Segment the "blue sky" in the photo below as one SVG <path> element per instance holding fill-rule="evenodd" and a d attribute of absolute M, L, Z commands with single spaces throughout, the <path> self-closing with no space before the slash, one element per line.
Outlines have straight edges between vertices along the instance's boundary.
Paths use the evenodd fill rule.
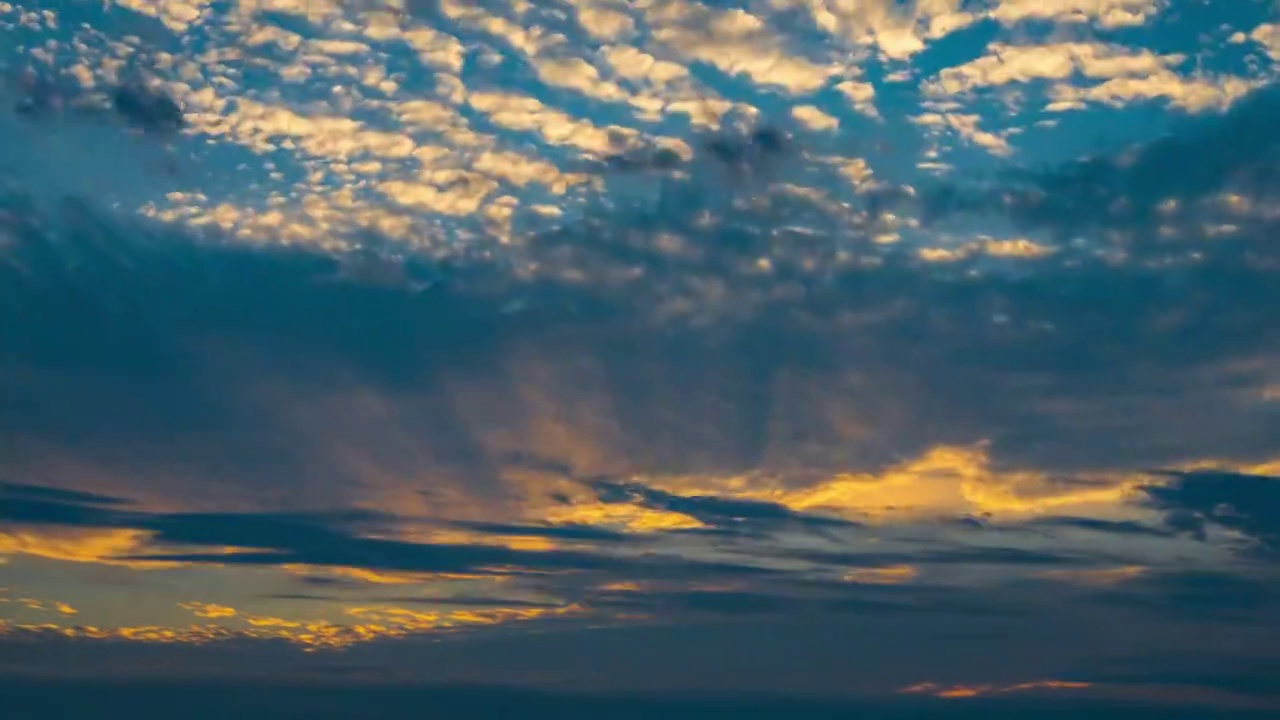
<path fill-rule="evenodd" d="M 1015 697 L 1062 704 L 1117 700 L 1274 709 L 1280 658 L 1280 359 L 1277 138 L 1280 19 L 1275 3 L 1166 0 L 879 0 L 475 2 L 107 0 L 103 3 L 1 3 L 0 228 L 0 650 L 4 678 L 487 684 L 566 693 L 782 693 L 818 700 L 961 703 Z M 186 125 L 173 137 L 146 131 L 111 105 L 112 92 L 133 82 L 180 103 Z M 776 152 L 745 142 L 760 127 L 781 132 Z"/>

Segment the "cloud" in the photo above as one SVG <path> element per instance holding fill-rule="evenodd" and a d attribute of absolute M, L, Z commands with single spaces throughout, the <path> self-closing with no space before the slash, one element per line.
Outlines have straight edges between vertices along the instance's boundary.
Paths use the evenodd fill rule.
<path fill-rule="evenodd" d="M 1166 688 L 1173 692 L 1186 687 L 1211 689 L 1223 692 L 1274 700 L 1277 695 L 1275 685 L 1270 680 L 1277 668 L 1270 664 L 1245 663 L 1229 672 L 1206 670 L 1178 670 L 1175 662 L 1175 667 L 1147 673 L 1128 672 L 1097 673 L 1098 682 L 1110 682 L 1118 684 L 1146 685 Z"/>
<path fill-rule="evenodd" d="M 1167 534 L 1164 530 L 1131 521 L 1111 521 L 1093 518 L 1062 517 L 1046 518 L 1035 523 L 1035 525 L 1065 527 L 1083 529 L 1098 532 L 1126 535 L 1155 536 L 1161 537 Z"/>
<path fill-rule="evenodd" d="M 565 605 L 561 603 L 542 602 L 517 598 L 454 596 L 408 596 L 404 597 L 373 597 L 362 600 L 377 605 L 392 605 L 396 606 L 415 605 L 496 608 L 564 609 Z M 292 600 L 312 600 L 320 602 L 344 601 L 343 597 L 305 594 L 283 594 L 271 596 L 271 599 Z"/>
<path fill-rule="evenodd" d="M 1102 464 L 1171 461 L 1233 445 L 1242 453 L 1267 451 L 1267 413 L 1225 386 L 1185 378 L 1233 377 L 1240 387 L 1251 379 L 1231 364 L 1237 353 L 1267 348 L 1265 316 L 1245 306 L 1229 329 L 1215 322 L 1211 306 L 1182 318 L 1182 329 L 1202 339 L 1192 354 L 1157 327 L 1166 308 L 1148 304 L 1148 271 L 1122 267 L 1039 265 L 1034 282 L 996 275 L 963 281 L 936 275 L 893 257 L 877 270 L 853 270 L 795 296 L 770 301 L 708 334 L 690 318 L 662 320 L 642 286 L 519 281 L 488 265 L 437 264 L 438 286 L 425 293 L 313 281 L 328 261 L 299 252 L 253 251 L 147 240 L 158 229 L 144 225 L 135 233 L 102 217 L 92 235 L 82 230 L 36 265 L 45 279 L 67 272 L 66 250 L 99 254 L 94 275 L 63 280 L 102 300 L 95 319 L 76 309 L 58 310 L 83 363 L 115 369 L 76 391 L 78 373 L 39 367 L 40 335 L 22 335 L 9 409 L 63 397 L 76 408 L 36 424 L 22 411 L 3 420 L 18 442 L 11 467 L 57 482 L 46 447 L 55 442 L 69 477 L 85 478 L 75 465 L 96 467 L 99 494 L 114 492 L 111 478 L 173 497 L 172 478 L 154 470 L 180 448 L 190 485 L 181 502 L 198 510 L 237 501 L 272 506 L 252 479 L 271 467 L 272 482 L 295 486 L 303 507 L 359 505 L 425 516 L 457 517 L 470 532 L 598 541 L 626 530 L 705 526 L 838 527 L 871 517 L 921 518 L 1051 511 L 1067 526 L 1095 530 L 1141 526 L 1137 490 L 1150 476 L 1097 468 Z M 695 224 L 696 204 L 639 238 L 652 243 L 654 279 L 723 283 L 736 292 L 787 287 L 787 278 L 739 276 L 733 261 L 747 255 L 730 228 Z M 221 533 L 245 519 L 203 511 L 148 520 L 166 541 L 207 540 L 201 522 Z M 632 262 L 650 248 L 623 245 L 623 231 L 635 217 L 601 215 L 592 251 L 608 263 Z M 22 284 L 14 333 L 50 322 L 59 284 Z M 24 504 L 26 520 L 115 523 L 116 506 Z M 1178 281 L 1207 291 L 1221 282 L 1266 293 L 1265 276 L 1243 269 L 1184 271 Z M 663 233 L 677 231 L 704 260 L 687 267 L 659 257 Z M 624 503 L 602 503 L 573 479 L 597 473 L 612 477 Z M 1240 424 L 1209 435 L 1185 418 L 1217 408 L 1239 414 Z M 107 470 L 123 444 L 145 463 Z M 146 358 L 150 384 L 140 386 L 124 361 Z M 241 537 L 273 547 L 270 527 L 245 528 Z M 785 205 L 752 217 L 767 226 L 788 221 Z M 1086 315 L 1079 308 L 1106 296 L 1112 312 Z M 46 246 L 33 236 L 23 248 L 32 264 Z M 1127 407 L 1164 408 L 1136 420 Z M 1089 482 L 1059 482 L 1054 467 Z M 514 295 L 527 305 L 513 314 L 504 309 Z M 174 287 L 160 306 L 148 292 Z M 1268 364 L 1249 367 L 1262 386 Z M 835 330 L 859 327 L 857 343 Z M 931 339 L 928 348 L 909 340 L 923 332 Z M 255 416 L 258 430 L 245 432 L 245 416 Z"/>
<path fill-rule="evenodd" d="M 1037 577 L 1044 578 L 1088 586 L 1109 586 L 1121 584 L 1144 575 L 1150 569 L 1140 566 L 1119 566 L 1106 568 L 1070 569 L 1049 570 L 1038 573 Z"/>
<path fill-rule="evenodd" d="M 46 680 L 25 684 L 9 683 L 0 692 L 15 708 L 50 707 L 70 715 L 99 707 L 111 712 L 137 712 L 146 697 L 169 703 L 188 702 L 193 718 L 217 717 L 232 711 L 273 714 L 300 707 L 320 718 L 347 717 L 367 711 L 365 697 L 375 688 L 385 699 L 378 711 L 389 718 L 409 717 L 424 705 L 485 720 L 509 715 L 514 706 L 531 715 L 560 717 L 568 720 L 641 714 L 683 719 L 692 718 L 726 719 L 784 714 L 803 720 L 857 715 L 892 716 L 898 711 L 883 699 L 825 700 L 719 696 L 703 698 L 678 698 L 649 694 L 595 694 L 566 692 L 552 693 L 512 689 L 435 687 L 387 688 L 377 684 L 338 683 L 317 688 L 314 681 L 331 676 L 374 676 L 382 668 L 354 665 L 315 670 L 309 686 L 217 684 L 182 682 L 136 684 L 66 683 Z M 1062 698 L 1045 699 L 1003 698 L 996 700 L 978 699 L 960 706 L 913 698 L 907 704 L 912 717 L 946 720 L 989 717 L 1001 720 L 1035 714 L 1055 717 L 1068 712 L 1086 712 L 1104 717 L 1117 712 L 1136 719 L 1184 716 L 1152 700 L 1085 700 L 1064 702 Z M 1251 720 L 1264 717 L 1263 710 L 1223 709 L 1220 716 L 1227 720 Z M 1056 693 L 1071 693 L 1071 689 L 1058 689 Z"/>
<path fill-rule="evenodd" d="M 1001 687 L 988 685 L 972 686 L 958 685 L 949 687 L 927 682 L 919 683 L 903 688 L 899 692 L 903 694 L 926 694 L 945 699 L 970 698 L 986 695 L 999 695 L 1018 692 L 1052 690 L 1075 690 L 1089 687 L 1089 683 L 1074 681 L 1042 680 Z"/>
<path fill-rule="evenodd" d="M 237 612 L 234 608 L 213 604 L 197 602 L 183 603 L 182 607 L 189 610 L 198 617 L 209 619 L 228 618 L 237 616 Z"/>
<path fill-rule="evenodd" d="M 58 598 L 79 614 L 16 618 L 4 638 L 56 650 L 58 636 L 122 645 L 215 645 L 208 658 L 288 644 L 366 652 L 375 669 L 413 636 L 460 632 L 495 643 L 563 631 L 505 676 L 492 645 L 474 677 L 551 677 L 574 643 L 617 643 L 590 672 L 597 682 L 640 682 L 633 650 L 653 641 L 667 684 L 687 683 L 695 660 L 738 687 L 767 681 L 807 691 L 865 680 L 855 667 L 824 662 L 865 647 L 867 668 L 897 656 L 908 676 L 874 680 L 886 691 L 928 678 L 943 688 L 1016 687 L 1035 678 L 1069 678 L 1055 662 L 1003 657 L 1027 676 L 969 667 L 976 643 L 1086 662 L 1110 641 L 1185 656 L 1201 652 L 1196 626 L 1230 634 L 1252 621 L 1265 636 L 1274 593 L 1265 570 L 1277 541 L 1267 510 L 1280 418 L 1268 395 L 1280 382 L 1274 268 L 1273 88 L 1263 29 L 1227 48 L 1228 27 L 1156 37 L 1177 19 L 1167 4 L 1130 1 L 1003 3 L 793 4 L 415 2 L 398 9 L 341 3 L 64 5 L 2 16 L 69 107 L 105 100 L 144 56 L 185 113 L 171 152 L 127 133 L 118 115 L 53 112 L 38 123 L 5 115 L 0 246 L 0 476 L 22 481 L 0 486 L 0 555 L 28 598 Z M 437 666 L 453 672 L 478 645 L 455 643 Z M 1096 126 L 1121 150 L 1083 153 Z M 702 640 L 728 658 L 699 656 Z"/>
<path fill-rule="evenodd" d="M 1158 0 L 1051 0 L 1047 2 L 1030 2 L 1026 0 L 1001 0 L 990 13 L 992 17 L 1002 22 L 1022 22 L 1030 19 L 1047 20 L 1070 23 L 1084 23 L 1095 22 L 1102 27 L 1110 29 L 1141 24 L 1159 13 L 1165 6 Z"/>
<path fill-rule="evenodd" d="M 39 488 L 33 494 L 29 490 L 15 494 L 19 497 L 14 497 L 7 492 L 5 514 L 6 518 L 12 521 L 42 524 L 77 525 L 97 525 L 110 526 L 117 514 L 97 507 L 90 503 L 95 503 L 100 496 L 90 493 L 82 493 L 51 488 Z M 41 499 L 27 500 L 22 499 L 23 494 L 31 494 L 37 497 L 52 497 L 56 500 Z M 86 497 L 89 504 L 82 504 Z"/>
<path fill-rule="evenodd" d="M 783 527 L 789 525 L 814 528 L 854 527 L 854 523 L 839 517 L 826 517 L 797 512 L 782 504 L 753 500 L 747 500 L 709 496 L 685 496 L 654 489 L 633 483 L 622 483 L 601 479 L 590 483 L 600 500 L 607 503 L 632 502 L 654 509 L 675 512 L 689 517 L 707 526 L 724 528 Z"/>
<path fill-rule="evenodd" d="M 71 490 L 65 490 L 41 486 L 18 483 L 0 482 L 0 494 L 8 501 L 23 500 L 63 502 L 86 505 L 118 505 L 128 503 L 124 499 Z"/>
<path fill-rule="evenodd" d="M 449 524 L 455 527 L 476 532 L 506 536 L 544 537 L 553 539 L 594 541 L 598 542 L 625 541 L 633 538 L 628 534 L 601 528 L 583 525 L 566 524 L 551 526 L 521 525 L 479 522 L 456 521 Z"/>
<path fill-rule="evenodd" d="M 1277 89 L 1268 85 L 1250 92 L 1225 113 L 1187 122 L 1174 133 L 1117 153 L 1102 154 L 1044 172 L 1026 173 L 1030 191 L 1010 187 L 991 200 L 1021 226 L 1048 229 L 1063 243 L 1084 235 L 1108 239 L 1125 252 L 1147 257 L 1162 244 L 1163 249 L 1204 252 L 1196 244 L 1223 234 L 1251 253 L 1267 253 L 1259 240 L 1269 226 L 1276 187 L 1267 166 L 1274 142 L 1268 129 L 1277 113 Z M 957 196 L 949 192 L 935 197 L 957 207 Z M 1205 158 L 1209 160 L 1186 165 L 1188 158 Z"/>
<path fill-rule="evenodd" d="M 342 603 L 344 615 L 360 620 L 355 626 L 316 617 L 250 612 L 219 603 L 182 601 L 178 604 L 203 619 L 247 623 L 248 629 L 220 625 L 168 628 L 156 625 L 113 628 L 71 627 L 66 632 L 98 639 L 123 638 L 147 642 L 206 642 L 275 637 L 310 646 L 339 648 L 392 635 L 427 632 L 541 617 L 542 611 L 570 612 L 618 622 L 639 617 L 670 620 L 708 616 L 836 616 L 848 613 L 1011 614 L 1019 611 L 984 597 L 980 586 L 918 584 L 919 567 L 928 574 L 939 568 L 1050 568 L 1096 562 L 1094 558 L 1005 547 L 916 548 L 895 552 L 843 553 L 751 547 L 749 555 L 731 552 L 708 556 L 694 548 L 689 556 L 663 552 L 611 553 L 621 537 L 569 527 L 565 533 L 546 532 L 545 537 L 584 544 L 581 549 L 519 549 L 484 543 L 489 535 L 519 535 L 523 528 L 477 523 L 454 526 L 478 531 L 480 543 L 417 542 L 385 539 L 410 518 L 393 518 L 379 513 L 154 513 L 124 510 L 114 515 L 88 517 L 26 505 L 6 504 L 0 522 L 129 529 L 146 539 L 127 556 L 103 558 L 110 562 L 218 567 L 273 567 L 303 572 L 302 583 L 345 590 L 342 595 L 277 594 L 265 597 L 271 602 L 307 601 L 326 606 Z M 501 581 L 516 579 L 515 594 L 487 597 L 462 593 L 387 597 L 364 593 L 370 587 L 309 574 L 328 569 L 351 573 L 353 577 L 399 572 L 420 583 L 434 576 Z M 696 506 L 709 521 L 738 517 L 752 509 L 765 519 L 797 520 L 754 503 L 719 502 Z M 394 617 L 390 631 L 360 629 Z M 47 505 L 78 507 L 74 499 L 42 501 Z M 465 610 L 439 608 L 480 607 L 484 612 L 472 619 Z M 20 633 L 44 633 L 40 626 L 19 626 Z M 1134 597 L 1135 602 L 1164 601 L 1144 595 Z M 438 609 L 408 610 L 405 605 L 423 605 Z"/>
<path fill-rule="evenodd" d="M 1222 571 L 1177 571 L 1146 574 L 1119 588 L 1094 595 L 1096 601 L 1152 610 L 1185 618 L 1252 624 L 1276 606 L 1276 589 L 1273 582 Z"/>
<path fill-rule="evenodd" d="M 652 577 L 701 573 L 752 574 L 760 571 L 750 566 L 659 559 L 611 557 L 586 552 L 518 550 L 495 545 L 410 543 L 365 536 L 360 532 L 386 532 L 393 519 L 383 514 L 356 512 L 324 513 L 144 513 L 92 514 L 75 512 L 80 505 L 63 501 L 5 503 L 0 519 L 8 523 L 123 528 L 144 532 L 157 547 L 218 548 L 219 552 L 166 552 L 160 550 L 118 559 L 137 561 L 363 568 L 373 570 L 427 573 L 475 573 L 505 575 L 510 573 L 557 571 L 624 571 Z M 584 540 L 609 541 L 618 539 L 618 535 L 563 528 L 560 536 Z M 477 527 L 482 533 L 496 528 L 481 523 Z M 520 534 L 509 528 L 499 528 L 503 534 Z M 548 528 L 548 536 L 558 536 L 554 528 Z M 221 552 L 222 548 L 238 549 L 233 552 Z"/>
<path fill-rule="evenodd" d="M 802 552 L 798 555 L 812 561 L 872 567 L 898 567 L 907 563 L 930 564 L 971 564 L 1051 566 L 1066 565 L 1089 562 L 1090 559 L 1063 554 L 1006 547 L 984 547 L 973 546 L 949 548 L 938 550 L 925 549 L 899 553 L 874 552 L 837 554 L 814 552 Z"/>
<path fill-rule="evenodd" d="M 1209 525 L 1241 533 L 1250 540 L 1249 553 L 1265 558 L 1275 557 L 1280 547 L 1280 476 L 1207 470 L 1169 471 L 1165 473 L 1177 481 L 1171 485 L 1147 489 L 1152 504 L 1166 513 L 1165 524 L 1173 531 L 1190 531 L 1203 537 Z"/>

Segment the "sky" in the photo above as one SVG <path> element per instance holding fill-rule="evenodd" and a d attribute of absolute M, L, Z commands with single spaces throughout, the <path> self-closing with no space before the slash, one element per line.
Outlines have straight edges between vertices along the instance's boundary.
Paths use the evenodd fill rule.
<path fill-rule="evenodd" d="M 465 708 L 468 717 L 652 717 L 838 717 L 856 705 L 866 717 L 1197 716 L 1280 710 L 1280 51 L 1280 4 L 1265 0 L 128 0 L 0 2 L 0 557 L 0 699 L 35 716 L 188 702 L 187 717 L 310 710 L 314 717 L 409 717 L 425 706 Z M 157 98 L 175 101 L 182 122 L 167 128 Z"/>

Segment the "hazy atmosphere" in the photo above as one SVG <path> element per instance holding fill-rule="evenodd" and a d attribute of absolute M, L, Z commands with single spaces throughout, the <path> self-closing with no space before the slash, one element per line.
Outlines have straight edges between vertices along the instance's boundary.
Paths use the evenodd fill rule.
<path fill-rule="evenodd" d="M 1280 3 L 1249 0 L 12 0 L 0 3 L 0 701 L 23 717 L 402 717 L 485 718 L 1274 717 L 1280 702 Z"/>

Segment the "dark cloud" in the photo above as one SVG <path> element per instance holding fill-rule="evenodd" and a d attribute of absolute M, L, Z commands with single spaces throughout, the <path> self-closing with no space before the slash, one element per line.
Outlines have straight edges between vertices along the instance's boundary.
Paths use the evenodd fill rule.
<path fill-rule="evenodd" d="M 591 599 L 597 606 L 622 609 L 630 611 L 660 611 L 671 614 L 706 613 L 717 615 L 769 615 L 781 612 L 791 612 L 797 610 L 795 599 L 752 592 L 714 591 L 691 591 L 678 593 L 606 593 Z"/>
<path fill-rule="evenodd" d="M 1268 613 L 1268 608 L 1280 610 L 1276 583 L 1224 571 L 1166 571 L 1148 574 L 1126 583 L 1116 588 L 1092 594 L 1093 599 L 1100 602 L 1144 609 L 1174 617 L 1254 624 Z"/>
<path fill-rule="evenodd" d="M 158 549 L 167 545 L 216 548 L 231 547 L 257 549 L 230 555 L 219 552 L 158 553 L 121 559 L 274 566 L 297 564 L 410 572 L 514 574 L 526 572 L 592 572 L 646 578 L 768 574 L 761 569 L 747 565 L 692 561 L 650 554 L 636 558 L 612 557 L 585 551 L 519 550 L 493 545 L 460 545 L 414 543 L 364 537 L 361 531 L 393 529 L 394 519 L 384 514 L 359 511 L 324 513 L 183 513 L 111 512 L 72 502 L 12 500 L 0 505 L 0 523 L 35 523 L 76 527 L 115 527 L 151 531 Z M 589 533 L 577 533 L 578 539 L 588 539 Z"/>
<path fill-rule="evenodd" d="M 1280 301 L 1273 277 L 1214 244 L 1201 264 L 1164 270 L 1077 259 L 1036 262 L 1015 275 L 930 267 L 905 254 L 880 256 L 874 269 L 835 259 L 834 252 L 863 234 L 835 210 L 790 196 L 706 225 L 707 194 L 692 186 L 671 191 L 673 206 L 657 212 L 603 208 L 572 227 L 535 237 L 527 251 L 544 267 L 582 273 L 593 283 L 560 282 L 555 272 L 529 283 L 480 260 L 410 258 L 440 282 L 424 293 L 317 280 L 334 272 L 333 260 L 297 250 L 255 250 L 197 241 L 172 228 L 110 218 L 83 202 L 37 218 L 16 246 L 1 290 L 0 431 L 17 440 L 10 463 L 36 466 L 51 443 L 65 456 L 121 474 L 174 464 L 230 493 L 256 493 L 253 476 L 308 477 L 306 492 L 332 497 L 366 490 L 323 433 L 347 430 L 335 413 L 285 414 L 282 408 L 341 393 L 375 395 L 392 404 L 377 420 L 387 424 L 359 449 L 387 475 L 421 473 L 495 497 L 503 493 L 499 474 L 511 467 L 575 474 L 872 468 L 937 444 L 992 439 L 992 452 L 1009 461 L 1056 467 L 1163 464 L 1203 454 L 1250 455 L 1269 450 L 1280 419 L 1274 405 L 1245 398 L 1272 371 L 1280 337 L 1265 311 Z M 532 372 L 538 373 L 537 394 L 567 411 L 563 421 L 593 450 L 583 458 L 534 437 L 544 421 L 529 400 Z M 792 224 L 816 227 L 816 235 L 783 241 L 771 233 Z M 772 274 L 749 273 L 761 256 L 775 259 Z M 389 438 L 412 432 L 412 454 L 394 446 Z M 1207 427 L 1190 419 L 1209 415 L 1232 419 Z M 682 237 L 685 250 L 672 252 L 662 241 Z"/>
<path fill-rule="evenodd" d="M 423 544 L 351 537 L 337 534 L 313 536 L 304 532 L 298 537 L 281 536 L 272 549 L 228 555 L 219 553 L 164 553 L 123 559 L 261 566 L 279 566 L 293 564 L 338 567 L 355 567 L 387 571 L 437 573 L 469 573 L 499 575 L 546 572 L 595 572 L 624 577 L 696 577 L 700 575 L 740 575 L 763 574 L 762 570 L 746 565 L 695 562 L 672 558 L 628 560 L 583 552 L 516 550 L 498 546 Z M 232 545 L 238 537 L 229 532 L 222 536 Z"/>
<path fill-rule="evenodd" d="M 1218 193 L 1231 191 L 1251 200 L 1275 201 L 1280 198 L 1280 174 L 1275 169 L 1279 149 L 1274 128 L 1280 116 L 1280 86 L 1269 85 L 1256 90 L 1220 115 L 1210 114 L 1182 121 L 1163 137 L 1115 152 L 1101 154 L 1046 169 L 1007 172 L 1004 184 L 981 188 L 941 185 L 924 194 L 925 215 L 935 219 L 958 213 L 1002 213 L 1024 228 L 1049 231 L 1065 247 L 1078 237 L 1094 248 L 1106 246 L 1103 237 L 1113 236 L 1112 247 L 1145 258 L 1204 250 L 1203 242 L 1211 237 L 1209 226 L 1226 224 L 1222 213 L 1200 203 Z M 1227 235 L 1234 244 L 1229 251 L 1237 255 L 1245 251 L 1275 260 L 1272 222 L 1257 217 L 1241 222 Z"/>
<path fill-rule="evenodd" d="M 805 527 L 817 529 L 856 527 L 857 523 L 841 518 L 827 517 L 795 511 L 779 503 L 702 495 L 681 495 L 648 487 L 642 484 L 621 482 L 604 479 L 597 479 L 590 482 L 599 499 L 607 503 L 632 503 L 648 508 L 678 513 L 720 529 L 752 529 L 757 531 L 769 528 Z"/>
<path fill-rule="evenodd" d="M 341 588 L 345 587 L 354 588 L 360 588 L 367 587 L 370 583 L 349 578 L 315 575 L 303 575 L 298 578 L 299 582 L 311 586 L 332 587 Z"/>
<path fill-rule="evenodd" d="M 92 499 L 87 503 L 65 499 L 74 497 L 76 493 L 49 488 L 43 493 L 23 493 L 16 496 L 3 497 L 3 502 L 0 506 L 0 521 L 54 525 L 110 527 L 122 523 L 127 516 L 120 512 L 98 507 Z M 23 494 L 30 495 L 59 498 L 55 499 L 26 499 Z"/>
<path fill-rule="evenodd" d="M 520 537 L 536 537 L 565 540 L 575 540 L 601 542 L 621 542 L 642 539 L 638 535 L 619 532 L 597 527 L 577 524 L 570 524 L 547 526 L 469 521 L 454 521 L 446 523 L 450 526 L 484 534 Z"/>
<path fill-rule="evenodd" d="M 937 617 L 994 616 L 1009 618 L 1019 616 L 1022 611 L 1014 604 L 966 589 L 916 584 L 882 585 L 796 579 L 788 581 L 755 583 L 753 589 L 737 590 L 663 590 L 590 592 L 581 601 L 592 607 L 651 613 L 659 617 L 717 616 L 819 617 L 849 614 L 860 616 L 907 613 Z"/>
<path fill-rule="evenodd" d="M 1173 484 L 1153 486 L 1146 489 L 1150 504 L 1165 511 L 1165 523 L 1170 530 L 1190 533 L 1204 540 L 1206 524 L 1210 523 L 1243 533 L 1256 543 L 1245 550 L 1249 553 L 1271 559 L 1280 556 L 1280 477 L 1221 471 L 1164 471 L 1159 474 L 1173 479 Z"/>
<path fill-rule="evenodd" d="M 1176 691 L 1179 687 L 1208 688 L 1248 696 L 1270 699 L 1280 698 L 1280 689 L 1274 679 L 1280 671 L 1275 662 L 1265 663 L 1242 661 L 1228 657 L 1213 658 L 1216 663 L 1230 669 L 1215 671 L 1209 670 L 1193 671 L 1133 672 L 1095 673 L 1081 676 L 1092 682 L 1163 687 Z"/>
<path fill-rule="evenodd" d="M 706 561 L 652 553 L 622 557 L 599 553 L 625 536 L 570 531 L 569 537 L 589 546 L 580 550 L 519 550 L 501 546 L 415 543 L 365 536 L 366 531 L 383 535 L 394 531 L 397 519 L 380 513 L 348 511 L 325 513 L 154 513 L 139 511 L 108 511 L 72 501 L 9 501 L 0 506 L 0 527 L 7 523 L 140 529 L 154 533 L 148 552 L 117 559 L 204 563 L 228 566 L 278 566 L 353 567 L 384 571 L 521 576 L 530 590 L 566 601 L 598 610 L 630 610 L 679 615 L 808 614 L 906 612 L 1014 614 L 1014 608 L 986 597 L 971 597 L 960 589 L 909 584 L 895 587 L 810 580 L 802 567 L 773 571 L 755 564 L 758 559 L 798 561 L 827 570 L 874 569 L 913 564 L 1027 567 L 1081 565 L 1097 560 L 1074 555 L 1000 547 L 929 547 L 898 552 L 843 552 L 780 550 L 765 546 L 750 548 L 751 562 Z M 542 601 L 435 595 L 363 598 L 368 601 L 468 605 L 543 607 Z M 370 590 L 370 584 L 309 574 L 297 580 L 305 585 L 345 590 Z M 621 580 L 677 583 L 638 592 L 599 590 L 609 582 Z M 720 519 L 745 510 L 760 512 L 764 518 L 779 518 L 754 503 L 720 505 L 718 500 L 709 503 Z M 684 585 L 721 581 L 741 586 L 733 590 L 674 589 Z M 508 526 L 477 523 L 477 530 L 503 535 L 513 534 Z M 279 598 L 325 600 L 332 596 L 303 593 Z M 245 549 L 231 555 L 222 551 L 227 546 Z"/>
<path fill-rule="evenodd" d="M 839 552 L 817 551 L 790 551 L 783 553 L 787 557 L 818 563 L 850 567 L 878 568 L 910 564 L 925 564 L 952 565 L 956 564 L 1030 566 L 1062 566 L 1089 565 L 1098 562 L 1099 558 L 1051 551 L 1025 549 L 1016 547 L 966 546 L 948 547 L 925 547 L 899 552 Z"/>
<path fill-rule="evenodd" d="M 103 712 L 139 718 L 166 717 L 176 707 L 193 720 L 208 718 L 301 715 L 322 720 L 345 718 L 420 718 L 424 708 L 449 717 L 579 720 L 639 720 L 646 718 L 749 720 L 784 717 L 800 720 L 836 720 L 850 717 L 955 720 L 1020 718 L 1024 717 L 1188 720 L 1203 717 L 1204 707 L 1179 708 L 1162 704 L 1053 698 L 976 700 L 960 703 L 923 699 L 903 699 L 890 703 L 881 699 L 830 701 L 761 696 L 690 697 L 651 695 L 545 693 L 497 687 L 463 686 L 455 687 L 360 685 L 342 677 L 363 676 L 375 668 L 359 667 L 335 670 L 335 681 L 322 685 L 318 673 L 311 683 L 296 685 L 249 683 L 121 683 L 49 681 L 0 684 L 0 700 L 20 716 L 31 713 L 73 716 Z M 1214 717 L 1226 720 L 1261 720 L 1269 715 L 1260 710 L 1214 709 Z"/>
<path fill-rule="evenodd" d="M 1087 530 L 1096 532 L 1120 535 L 1166 537 L 1172 534 L 1167 530 L 1149 526 L 1133 521 L 1113 521 L 1094 518 L 1061 516 L 1039 519 L 1027 524 L 1028 527 L 1040 527 L 1047 528 L 1060 527 Z"/>
<path fill-rule="evenodd" d="M 186 120 L 181 105 L 168 95 L 139 81 L 134 81 L 115 88 L 111 94 L 112 108 L 126 123 L 143 131 L 166 136 L 176 134 L 186 126 Z"/>
<path fill-rule="evenodd" d="M 388 517 L 382 514 L 350 511 L 332 513 L 183 513 L 143 515 L 128 519 L 135 527 L 155 531 L 157 542 L 180 545 L 207 546 L 227 545 L 250 548 L 308 547 L 325 547 L 339 545 L 351 537 L 350 532 L 377 521 L 383 528 L 389 527 Z"/>
<path fill-rule="evenodd" d="M 311 668 L 379 666 L 366 680 L 383 685 L 497 683 L 583 692 L 708 693 L 759 700 L 757 693 L 777 693 L 792 697 L 882 697 L 921 681 L 971 686 L 1008 685 L 1035 680 L 1120 672 L 1156 674 L 1213 670 L 1193 659 L 1234 656 L 1241 668 L 1274 658 L 1275 622 L 1251 625 L 1176 623 L 1137 608 L 1089 603 L 1046 586 L 1034 599 L 1033 614 L 1011 613 L 1030 598 L 1015 588 L 952 594 L 968 603 L 986 602 L 989 611 L 946 609 L 947 588 L 921 593 L 907 586 L 770 588 L 751 585 L 742 590 L 637 591 L 632 605 L 614 604 L 608 610 L 650 617 L 614 624 L 591 617 L 487 630 L 460 636 L 432 636 L 350 646 L 342 654 L 304 653 L 266 641 L 216 643 L 182 647 L 118 641 L 72 642 L 47 632 L 39 642 L 0 644 L 0 667 L 6 675 L 122 679 L 141 674 L 215 682 L 219 678 L 253 678 L 253 682 L 313 677 Z M 1186 687 L 1168 686 L 1146 691 L 1149 698 L 1169 698 Z M 1100 663 L 1110 657 L 1154 650 L 1164 658 L 1123 657 L 1124 662 Z M 355 685 L 367 678 L 353 671 L 343 681 Z M 1178 694 L 1175 703 L 1195 703 L 1196 697 Z M 798 601 L 778 606 L 773 594 Z M 1072 693 L 1059 693 L 1054 701 L 1070 701 Z M 999 648 L 999 652 L 974 652 L 979 647 Z M 1171 662 L 1174 657 L 1188 658 L 1182 666 Z"/>
<path fill-rule="evenodd" d="M 40 502 L 45 501 L 73 503 L 88 505 L 114 505 L 129 504 L 126 499 L 72 490 L 68 490 L 20 483 L 0 482 L 0 497 L 6 501 L 25 500 Z"/>

